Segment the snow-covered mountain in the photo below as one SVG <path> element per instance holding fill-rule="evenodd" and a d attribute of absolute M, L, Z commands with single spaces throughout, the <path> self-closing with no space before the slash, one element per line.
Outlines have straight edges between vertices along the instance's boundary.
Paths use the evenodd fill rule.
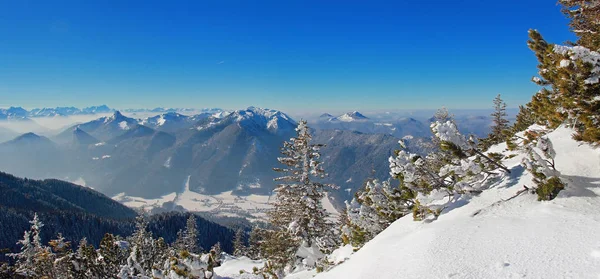
<path fill-rule="evenodd" d="M 128 130 L 134 128 L 138 124 L 139 120 L 127 117 L 122 114 L 118 111 L 115 111 L 112 115 L 103 117 L 83 124 L 78 124 L 57 136 L 57 138 L 68 138 L 70 133 L 76 127 L 82 130 L 96 138 L 103 141 L 108 140 L 123 134 Z"/>
<path fill-rule="evenodd" d="M 369 118 L 368 118 L 359 112 L 357 111 L 352 111 L 354 112 L 349 112 L 339 116 L 328 119 L 328 121 L 332 122 L 336 121 L 347 122 L 364 122 L 369 120 Z"/>
<path fill-rule="evenodd" d="M 143 120 L 127 117 L 117 111 L 111 115 L 70 127 L 52 139 L 61 156 L 53 156 L 53 164 L 39 165 L 40 158 L 36 154 L 20 155 L 24 150 L 14 149 L 10 156 L 0 157 L 0 164 L 10 166 L 12 157 L 18 158 L 23 163 L 6 169 L 12 173 L 23 176 L 41 178 L 51 172 L 53 177 L 63 178 L 74 177 L 83 179 L 88 185 L 110 196 L 123 193 L 121 197 L 126 200 L 153 200 L 168 195 L 180 193 L 189 176 L 189 191 L 218 198 L 221 193 L 228 192 L 233 196 L 257 195 L 259 202 L 252 200 L 258 206 L 269 197 L 275 184 L 273 179 L 278 175 L 271 169 L 280 165 L 277 160 L 283 143 L 295 135 L 296 122 L 289 115 L 277 110 L 251 107 L 226 113 L 187 116 L 175 113 L 167 113 Z M 329 181 L 342 187 L 331 196 L 337 206 L 361 186 L 366 176 L 372 172 L 362 170 L 376 168 L 378 178 L 387 178 L 386 160 L 397 147 L 398 138 L 388 135 L 372 135 L 349 131 L 326 131 L 314 130 L 313 141 L 329 145 L 322 149 L 324 161 L 330 172 Z M 183 122 L 183 126 L 163 131 L 166 125 Z M 248 209 L 239 209 L 236 214 L 241 217 Z M 191 210 L 198 205 L 190 205 Z M 36 167 L 25 167 L 29 164 Z"/>
<path fill-rule="evenodd" d="M 148 109 L 144 108 L 136 109 L 123 109 L 122 112 L 133 113 L 177 113 L 186 115 L 203 114 L 203 113 L 212 114 L 223 112 L 223 110 L 219 108 L 199 108 L 201 109 L 193 108 L 172 108 L 156 107 L 158 108 Z"/>
<path fill-rule="evenodd" d="M 26 110 L 21 107 L 11 107 L 7 109 L 1 109 L 0 107 L 0 120 L 16 121 L 29 120 L 28 118 L 28 114 L 27 110 Z"/>
<path fill-rule="evenodd" d="M 28 117 L 33 117 L 31 118 L 40 117 L 51 117 L 64 116 L 62 117 L 77 115 L 86 115 L 101 114 L 110 113 L 114 111 L 114 110 L 105 105 L 96 106 L 88 107 L 81 109 L 74 107 L 37 108 L 31 110 L 27 112 Z"/>
<path fill-rule="evenodd" d="M 160 131 L 175 132 L 179 130 L 191 128 L 193 126 L 199 121 L 208 118 L 214 115 L 210 113 L 202 113 L 190 116 L 181 114 L 176 112 L 168 112 L 161 114 L 146 118 L 140 121 L 140 124 L 147 126 Z"/>
<path fill-rule="evenodd" d="M 315 123 L 311 123 L 315 128 L 331 130 L 345 130 L 376 134 L 387 134 L 399 137 L 403 137 L 409 135 L 416 137 L 426 137 L 430 136 L 429 126 L 413 118 L 406 117 L 395 119 L 392 121 L 382 121 L 378 119 L 372 119 L 365 116 L 359 112 L 355 111 L 334 117 L 327 113 L 320 116 Z"/>

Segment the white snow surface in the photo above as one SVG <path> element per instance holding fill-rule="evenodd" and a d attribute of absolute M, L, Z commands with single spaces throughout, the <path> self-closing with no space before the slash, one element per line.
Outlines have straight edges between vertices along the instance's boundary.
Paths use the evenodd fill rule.
<path fill-rule="evenodd" d="M 496 145 L 490 152 L 500 152 L 519 155 L 503 162 L 513 171 L 490 188 L 464 204 L 458 204 L 441 215 L 438 220 L 429 223 L 413 221 L 410 215 L 396 221 L 343 263 L 328 272 L 317 274 L 316 279 L 338 278 L 600 278 L 600 150 L 571 140 L 572 130 L 561 127 L 548 135 L 556 150 L 556 165 L 568 187 L 553 201 L 539 202 L 536 194 L 524 194 L 505 202 L 500 202 L 512 196 L 525 185 L 532 186 L 531 175 L 523 170 L 520 162 L 524 155 L 506 150 L 505 144 Z"/>
<path fill-rule="evenodd" d="M 259 261 L 250 259 L 246 257 L 235 258 L 227 256 L 222 262 L 221 266 L 215 268 L 215 274 L 221 278 L 261 278 L 263 277 L 250 274 L 254 266 L 259 268 L 264 265 L 264 261 Z M 242 270 L 248 273 L 240 276 L 241 269 Z"/>

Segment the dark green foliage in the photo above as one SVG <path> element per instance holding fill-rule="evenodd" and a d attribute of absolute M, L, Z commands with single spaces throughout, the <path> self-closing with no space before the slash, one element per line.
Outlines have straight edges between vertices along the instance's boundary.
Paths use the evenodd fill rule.
<path fill-rule="evenodd" d="M 557 1 L 562 5 L 562 12 L 571 20 L 569 24 L 571 31 L 575 33 L 578 37 L 576 44 L 586 47 L 593 50 L 599 50 L 600 48 L 600 23 L 600 6 L 595 1 L 585 0 L 561 0 Z"/>
<path fill-rule="evenodd" d="M 555 176 L 550 178 L 542 183 L 538 184 L 538 186 L 535 190 L 538 196 L 538 201 L 551 200 L 555 198 L 561 190 L 563 190 L 565 187 L 564 183 L 559 178 Z"/>
<path fill-rule="evenodd" d="M 534 78 L 534 82 L 543 88 L 533 96 L 531 101 L 527 106 L 533 112 L 535 121 L 539 124 L 554 128 L 563 123 L 570 125 L 576 131 L 574 139 L 591 143 L 600 143 L 600 84 L 596 82 L 590 82 L 597 73 L 594 72 L 600 62 L 589 59 L 574 59 L 570 55 L 570 51 L 561 46 L 561 51 L 556 51 L 556 46 L 546 42 L 540 33 L 530 29 L 528 45 L 535 53 L 538 60 L 539 77 Z M 593 47 L 598 47 L 594 44 L 600 39 L 600 34 L 587 34 L 585 41 Z M 582 1 L 566 0 L 560 3 L 583 3 Z M 595 14 L 596 27 L 599 14 Z M 590 43 L 590 39 L 597 41 Z"/>
<path fill-rule="evenodd" d="M 247 254 L 247 248 L 245 244 L 245 234 L 243 230 L 239 228 L 236 232 L 234 239 L 232 240 L 233 250 L 234 248 L 233 255 L 237 257 L 246 256 Z"/>

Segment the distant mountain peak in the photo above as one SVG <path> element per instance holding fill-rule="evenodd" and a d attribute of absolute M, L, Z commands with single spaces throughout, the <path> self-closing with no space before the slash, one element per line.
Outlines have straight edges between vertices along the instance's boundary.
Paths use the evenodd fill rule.
<path fill-rule="evenodd" d="M 111 116 L 107 117 L 104 119 L 104 123 L 110 123 L 115 122 L 119 123 L 124 122 L 127 124 L 130 124 L 136 122 L 135 119 L 124 116 L 121 112 L 117 110 Z M 122 125 L 124 124 L 119 124 Z"/>
<path fill-rule="evenodd" d="M 328 113 L 324 113 L 319 116 L 321 118 L 333 118 L 334 116 Z"/>
<path fill-rule="evenodd" d="M 42 138 L 42 137 L 32 132 L 28 132 L 28 133 L 23 134 L 17 137 L 15 140 L 32 139 L 37 139 Z"/>
<path fill-rule="evenodd" d="M 73 131 L 73 139 L 75 143 L 87 145 L 90 144 L 94 144 L 100 142 L 100 141 L 83 130 L 81 129 L 77 126 Z"/>
<path fill-rule="evenodd" d="M 354 112 L 349 112 L 344 114 L 340 116 L 335 118 L 335 120 L 346 122 L 359 121 L 365 121 L 369 119 L 358 111 L 352 111 Z"/>

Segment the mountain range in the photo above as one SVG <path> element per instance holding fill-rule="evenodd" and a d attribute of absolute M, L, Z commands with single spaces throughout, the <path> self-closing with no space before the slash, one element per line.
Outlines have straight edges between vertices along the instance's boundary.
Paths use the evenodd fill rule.
<path fill-rule="evenodd" d="M 274 179 L 277 174 L 271 169 L 278 166 L 277 159 L 282 143 L 295 135 L 296 122 L 285 113 L 275 110 L 250 107 L 243 110 L 217 114 L 203 113 L 191 116 L 170 112 L 142 119 L 129 118 L 118 111 L 91 121 L 71 126 L 55 136 L 45 137 L 30 133 L 22 135 L 10 141 L 0 144 L 0 169 L 22 176 L 37 178 L 51 177 L 77 181 L 110 196 L 123 193 L 129 196 L 151 198 L 181 192 L 188 177 L 190 190 L 202 194 L 213 195 L 228 191 L 236 195 L 270 195 L 275 185 Z M 323 150 L 324 161 L 330 173 L 329 182 L 342 186 L 331 198 L 343 201 L 359 188 L 370 173 L 363 169 L 376 169 L 375 175 L 384 180 L 387 176 L 386 165 L 387 159 L 398 146 L 396 136 L 382 134 L 376 135 L 352 131 L 341 131 L 314 129 L 314 142 L 328 144 Z"/>
<path fill-rule="evenodd" d="M 275 110 L 250 107 L 246 109 L 227 112 L 217 109 L 205 111 L 195 115 L 188 115 L 170 111 L 139 119 L 129 117 L 118 111 L 87 122 L 73 125 L 54 135 L 47 137 L 28 132 L 0 145 L 0 169 L 17 175 L 35 178 L 56 178 L 70 180 L 91 187 L 109 196 L 134 197 L 150 200 L 173 194 L 183 193 L 185 189 L 203 195 L 211 196 L 230 191 L 232 195 L 244 196 L 255 195 L 270 196 L 275 185 L 274 179 L 277 174 L 272 169 L 278 166 L 277 158 L 283 143 L 295 135 L 296 122 L 285 113 Z M 369 117 L 355 111 L 337 116 L 323 114 L 318 120 L 310 122 L 314 143 L 327 144 L 322 150 L 324 165 L 329 175 L 326 182 L 338 185 L 339 189 L 329 196 L 333 204 L 339 206 L 363 185 L 367 178 L 388 179 L 387 158 L 399 147 L 398 140 L 404 138 L 412 150 L 417 152 L 426 147 L 430 136 L 428 121 L 407 117 L 385 120 Z M 472 127 L 485 132 L 489 125 L 486 118 L 479 117 L 467 120 L 477 124 Z"/>
<path fill-rule="evenodd" d="M 52 108 L 48 107 L 40 108 L 36 108 L 29 110 L 19 107 L 0 108 L 0 121 L 3 120 L 15 121 L 20 120 L 29 120 L 30 118 L 51 117 L 62 117 L 78 115 L 89 115 L 113 113 L 116 110 L 105 105 L 100 105 L 98 106 L 94 106 L 82 108 L 70 107 L 56 107 Z M 195 109 L 193 108 L 162 108 L 149 109 L 124 109 L 123 112 L 132 113 L 175 113 L 190 114 L 205 113 L 212 114 L 223 111 L 223 110 L 216 108 Z"/>

